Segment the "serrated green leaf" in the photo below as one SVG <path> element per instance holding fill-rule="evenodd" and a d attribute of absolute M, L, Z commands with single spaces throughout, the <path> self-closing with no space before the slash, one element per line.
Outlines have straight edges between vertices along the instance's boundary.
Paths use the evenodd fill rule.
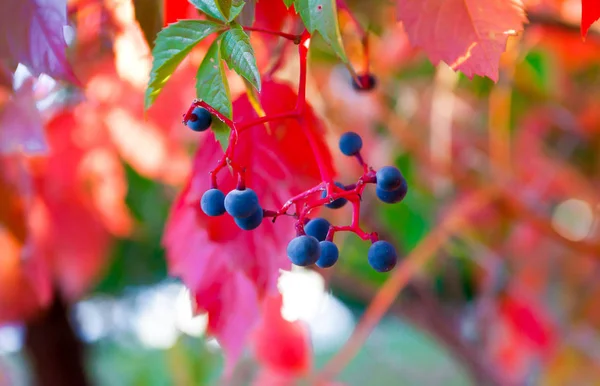
<path fill-rule="evenodd" d="M 184 58 L 188 55 L 192 48 L 202 40 L 213 33 L 223 29 L 223 26 L 209 21 L 195 20 L 184 20 L 170 25 L 159 33 L 157 37 L 154 49 L 152 50 L 153 64 L 147 89 L 145 95 L 145 108 L 148 109 L 152 104 L 174 71 Z"/>
<path fill-rule="evenodd" d="M 284 3 L 288 9 L 289 9 L 289 8 L 294 2 L 294 0 L 283 0 Z"/>
<path fill-rule="evenodd" d="M 230 68 L 237 72 L 241 76 L 248 80 L 256 89 L 260 91 L 260 75 L 252 47 L 248 36 L 239 25 L 235 24 L 232 28 L 224 33 L 222 37 L 221 51 L 223 58 Z"/>
<path fill-rule="evenodd" d="M 229 87 L 220 53 L 220 39 L 217 39 L 209 48 L 198 70 L 196 78 L 196 92 L 197 98 L 201 99 L 210 105 L 228 118 L 232 119 L 232 105 Z"/>
<path fill-rule="evenodd" d="M 229 20 L 231 8 L 232 6 L 232 0 L 216 0 L 216 4 L 219 9 L 221 13 L 225 18 L 227 20 Z"/>
<path fill-rule="evenodd" d="M 317 31 L 332 48 L 338 57 L 344 62 L 348 62 L 341 37 L 337 16 L 337 9 L 335 0 L 294 0 L 296 12 L 300 14 L 301 18 L 307 29 L 311 34 Z"/>
<path fill-rule="evenodd" d="M 202 12 L 209 16 L 224 22 L 228 22 L 228 18 L 222 12 L 219 6 L 215 0 L 189 0 L 189 2 Z"/>
<path fill-rule="evenodd" d="M 202 12 L 211 17 L 227 23 L 231 21 L 240 14 L 244 6 L 244 0 L 189 0 L 189 2 Z"/>
<path fill-rule="evenodd" d="M 219 142 L 223 150 L 226 151 L 229 143 L 230 128 L 226 124 L 221 121 L 217 119 L 213 119 L 213 123 L 211 125 L 211 129 L 215 135 L 215 139 Z"/>

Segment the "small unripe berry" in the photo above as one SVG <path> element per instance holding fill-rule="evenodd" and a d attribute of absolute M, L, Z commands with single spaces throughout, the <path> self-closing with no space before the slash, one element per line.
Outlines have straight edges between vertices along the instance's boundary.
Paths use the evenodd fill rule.
<path fill-rule="evenodd" d="M 391 166 L 385 166 L 377 171 L 376 175 L 377 185 L 378 188 L 385 191 L 392 191 L 397 189 L 403 184 L 407 184 L 402 174 L 398 168 Z"/>
<path fill-rule="evenodd" d="M 321 250 L 319 258 L 315 264 L 321 268 L 328 268 L 333 266 L 337 262 L 339 255 L 339 251 L 337 247 L 333 242 L 329 241 L 320 241 L 320 250 Z"/>
<path fill-rule="evenodd" d="M 314 237 L 319 241 L 323 241 L 326 237 L 329 230 L 330 224 L 326 219 L 322 218 L 316 218 L 311 220 L 305 225 L 304 229 L 306 234 Z"/>
<path fill-rule="evenodd" d="M 287 254 L 293 264 L 300 266 L 309 266 L 317 262 L 320 256 L 320 248 L 319 241 L 314 237 L 306 235 L 302 235 L 295 238 L 290 241 L 287 247 Z"/>
<path fill-rule="evenodd" d="M 347 203 L 347 199 L 345 198 L 339 198 L 337 199 L 336 199 L 332 202 L 325 204 L 326 207 L 333 209 L 338 209 L 342 207 Z M 336 186 L 343 190 L 345 189 L 345 186 L 339 182 L 335 182 Z M 323 190 L 321 197 L 321 198 L 325 198 L 327 196 L 327 192 Z"/>
<path fill-rule="evenodd" d="M 256 212 L 259 208 L 259 204 L 257 194 L 251 189 L 247 188 L 243 190 L 238 190 L 236 189 L 229 192 L 225 198 L 224 205 L 227 213 L 236 218 L 247 218 Z"/>
<path fill-rule="evenodd" d="M 216 189 L 208 189 L 203 195 L 201 199 L 201 208 L 203 212 L 209 216 L 218 216 L 222 215 L 226 212 L 224 204 L 225 196 L 220 190 Z"/>
<path fill-rule="evenodd" d="M 195 107 L 186 123 L 187 126 L 194 131 L 201 132 L 207 130 L 210 126 L 212 122 L 212 116 L 209 111 L 202 107 Z"/>
<path fill-rule="evenodd" d="M 248 217 L 244 218 L 234 218 L 235 223 L 243 230 L 249 231 L 257 228 L 262 222 L 264 213 L 261 207 L 257 211 Z"/>
<path fill-rule="evenodd" d="M 357 133 L 353 132 L 346 132 L 340 137 L 339 144 L 340 151 L 347 156 L 353 156 L 359 153 L 362 148 L 363 143 L 361 137 Z"/>
<path fill-rule="evenodd" d="M 368 252 L 368 261 L 373 269 L 379 272 L 387 272 L 393 269 L 397 262 L 397 254 L 394 247 L 390 243 L 386 241 L 381 240 L 372 244 Z"/>
<path fill-rule="evenodd" d="M 353 80 L 352 78 L 352 86 L 354 90 L 359 91 L 369 91 L 375 88 L 377 81 L 376 77 L 372 74 L 368 73 L 370 74 L 364 74 L 358 75 L 358 79 L 360 83 L 359 85 L 354 78 Z"/>

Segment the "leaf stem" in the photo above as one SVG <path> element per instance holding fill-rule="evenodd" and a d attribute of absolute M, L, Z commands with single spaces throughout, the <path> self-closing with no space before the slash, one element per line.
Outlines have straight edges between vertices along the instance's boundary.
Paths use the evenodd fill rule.
<path fill-rule="evenodd" d="M 245 26 L 242 28 L 246 31 L 258 32 L 276 36 L 289 40 L 295 43 L 295 44 L 299 44 L 299 43 L 301 39 L 301 35 L 299 35 L 291 34 L 273 30 L 265 29 L 266 28 L 256 27 Z"/>

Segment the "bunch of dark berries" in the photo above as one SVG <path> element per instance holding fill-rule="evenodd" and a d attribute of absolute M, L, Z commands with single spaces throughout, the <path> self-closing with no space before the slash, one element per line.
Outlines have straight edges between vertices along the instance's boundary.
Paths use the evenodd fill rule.
<path fill-rule="evenodd" d="M 331 267 L 338 261 L 339 251 L 333 239 L 336 232 L 345 231 L 353 232 L 364 240 L 370 240 L 372 244 L 368 252 L 368 262 L 377 272 L 388 272 L 396 266 L 398 257 L 394 247 L 387 241 L 379 240 L 377 233 L 366 233 L 359 226 L 359 214 L 362 192 L 368 183 L 376 184 L 376 195 L 382 202 L 390 204 L 401 202 L 407 193 L 407 183 L 400 170 L 393 166 L 385 166 L 376 172 L 364 162 L 360 152 L 363 145 L 361 137 L 355 132 L 346 132 L 340 137 L 339 146 L 342 153 L 347 156 L 355 157 L 363 168 L 363 174 L 354 185 L 345 185 L 339 182 L 325 181 L 290 200 L 278 211 L 263 210 L 255 192 L 246 186 L 241 171 L 237 188 L 225 194 L 217 188 L 215 174 L 220 168 L 211 171 L 211 188 L 204 193 L 200 201 L 201 210 L 209 216 L 220 216 L 227 213 L 233 217 L 237 225 L 243 230 L 249 231 L 257 228 L 265 218 L 271 217 L 273 222 L 281 215 L 288 215 L 288 210 L 292 205 L 296 205 L 297 212 L 292 214 L 297 220 L 295 225 L 297 236 L 288 243 L 287 254 L 293 264 L 306 267 L 315 264 L 321 268 Z M 333 226 L 324 218 L 309 219 L 307 215 L 314 209 L 322 205 L 335 210 L 343 207 L 351 201 L 353 211 L 352 224 L 348 226 Z M 184 123 L 194 131 L 206 131 L 212 122 L 211 111 L 196 105 L 185 115 Z M 305 204 L 298 210 L 297 202 L 308 198 L 316 194 L 320 194 L 313 203 Z M 227 153 L 220 162 L 221 168 L 227 160 Z"/>

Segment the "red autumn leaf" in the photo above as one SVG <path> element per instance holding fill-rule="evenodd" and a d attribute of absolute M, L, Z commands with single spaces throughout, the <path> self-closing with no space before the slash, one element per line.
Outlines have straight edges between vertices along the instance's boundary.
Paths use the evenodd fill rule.
<path fill-rule="evenodd" d="M 33 88 L 34 78 L 29 78 L 24 83 L 14 94 L 10 100 L 4 105 L 0 111 L 0 154 L 15 154 L 21 152 L 28 154 L 37 154 L 44 153 L 48 150 L 41 116 L 37 108 L 33 92 Z"/>
<path fill-rule="evenodd" d="M 0 58 L 8 59 L 11 64 L 24 63 L 35 76 L 44 73 L 55 78 L 75 82 L 76 81 L 66 57 L 67 44 L 64 35 L 64 28 L 67 24 L 66 9 L 66 0 L 5 0 L 0 3 L 0 35 L 10 37 L 0 42 Z"/>
<path fill-rule="evenodd" d="M 581 28 L 581 34 L 583 38 L 585 38 L 591 25 L 595 22 L 600 18 L 600 3 L 596 0 L 581 0 L 582 5 Z"/>
<path fill-rule="evenodd" d="M 194 9 L 191 5 L 188 0 L 164 0 L 164 18 L 163 25 L 166 26 L 169 24 L 174 23 L 181 19 L 185 19 L 190 18 L 190 11 Z"/>
<path fill-rule="evenodd" d="M 263 305 L 262 319 L 253 335 L 253 343 L 256 358 L 262 366 L 274 372 L 289 376 L 296 377 L 307 373 L 311 367 L 311 347 L 307 328 L 300 321 L 290 322 L 284 319 L 281 314 L 282 298 L 280 294 L 266 298 Z"/>
<path fill-rule="evenodd" d="M 275 224 L 267 220 L 257 229 L 249 232 L 240 230 L 229 215 L 214 218 L 204 215 L 200 209 L 199 202 L 202 195 L 209 187 L 209 172 L 224 153 L 211 134 L 205 134 L 195 158 L 192 175 L 186 188 L 175 204 L 167 226 L 164 241 L 171 274 L 180 277 L 195 294 L 200 309 L 208 312 L 210 331 L 225 348 L 227 372 L 231 372 L 258 317 L 258 302 L 255 310 L 250 310 L 251 301 L 244 312 L 217 312 L 225 309 L 230 310 L 246 301 L 248 297 L 261 299 L 267 294 L 275 292 L 280 269 L 289 269 L 291 265 L 286 256 L 285 247 L 295 234 L 292 218 L 280 217 Z M 289 119 L 269 123 L 270 132 L 262 124 L 241 133 L 234 158 L 235 162 L 246 167 L 246 185 L 256 191 L 263 209 L 276 209 L 291 197 L 320 182 L 319 170 L 302 127 L 297 120 Z M 288 85 L 265 81 L 261 94 L 262 104 L 268 115 L 294 110 L 297 94 Z M 303 127 L 313 135 L 327 170 L 333 174 L 331 156 L 323 139 L 321 125 L 308 105 L 303 116 Z M 244 94 L 233 105 L 235 119 L 239 122 L 254 118 L 257 114 Z M 225 193 L 235 188 L 236 180 L 225 170 L 218 177 L 219 188 Z M 250 282 L 254 292 L 247 289 L 243 295 L 239 289 Z M 235 279 L 237 284 L 226 284 Z"/>
<path fill-rule="evenodd" d="M 497 82 L 500 56 L 505 49 L 508 36 L 522 30 L 526 18 L 520 0 L 398 0 L 398 17 L 403 23 L 411 43 L 424 49 L 430 59 L 435 65 L 442 60 L 455 70 L 461 70 L 469 79 L 475 75 L 486 76 Z"/>

